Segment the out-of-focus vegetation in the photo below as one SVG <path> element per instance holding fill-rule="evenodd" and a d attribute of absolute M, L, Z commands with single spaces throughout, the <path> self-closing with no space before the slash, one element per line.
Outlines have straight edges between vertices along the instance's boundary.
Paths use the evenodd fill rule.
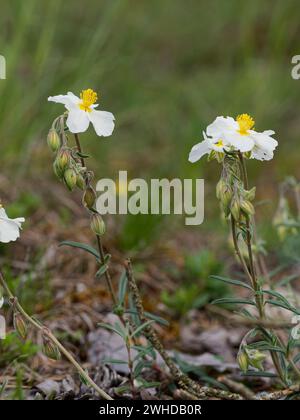
<path fill-rule="evenodd" d="M 205 170 L 187 163 L 187 155 L 190 148 L 201 135 L 201 131 L 216 115 L 248 112 L 255 117 L 258 129 L 275 128 L 280 144 L 275 163 L 262 166 L 258 163 L 252 165 L 252 172 L 264 178 L 264 187 L 284 173 L 298 171 L 297 159 L 299 151 L 298 133 L 300 128 L 298 110 L 300 95 L 299 83 L 291 78 L 291 57 L 298 52 L 299 29 L 296 0 L 276 1 L 271 0 L 246 2 L 212 0 L 208 5 L 205 1 L 189 0 L 183 4 L 180 0 L 114 0 L 90 0 L 87 4 L 79 1 L 52 0 L 45 2 L 34 0 L 15 0 L 2 3 L 0 20 L 1 28 L 0 40 L 1 52 L 7 59 L 7 80 L 0 83 L 0 111 L 1 163 L 13 167 L 15 173 L 41 167 L 48 155 L 42 152 L 38 162 L 31 158 L 41 146 L 51 118 L 58 114 L 58 106 L 46 102 L 47 96 L 71 90 L 77 92 L 88 85 L 99 91 L 101 107 L 114 112 L 117 118 L 117 126 L 112 139 L 92 139 L 92 131 L 84 137 L 87 146 L 98 153 L 98 173 L 115 175 L 115 171 L 121 168 L 130 170 L 133 176 L 153 173 L 171 176 L 203 175 Z M 208 179 L 207 168 L 204 175 Z"/>

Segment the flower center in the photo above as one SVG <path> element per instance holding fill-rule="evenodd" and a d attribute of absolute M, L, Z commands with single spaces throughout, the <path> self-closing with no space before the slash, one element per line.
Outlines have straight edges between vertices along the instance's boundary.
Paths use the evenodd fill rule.
<path fill-rule="evenodd" d="M 86 89 L 88 90 L 83 90 L 80 95 L 81 101 L 81 102 L 79 105 L 80 109 L 86 112 L 90 112 L 92 111 L 91 106 L 92 105 L 97 102 L 98 97 L 97 93 L 91 89 Z"/>
<path fill-rule="evenodd" d="M 215 143 L 215 146 L 219 147 L 223 147 L 224 145 L 223 140 L 221 139 L 219 139 L 218 142 Z"/>
<path fill-rule="evenodd" d="M 243 135 L 247 135 L 250 129 L 254 127 L 255 122 L 251 116 L 247 114 L 242 114 L 238 116 L 237 115 L 236 121 L 238 122 L 239 126 L 239 131 L 238 129 L 239 134 Z"/>

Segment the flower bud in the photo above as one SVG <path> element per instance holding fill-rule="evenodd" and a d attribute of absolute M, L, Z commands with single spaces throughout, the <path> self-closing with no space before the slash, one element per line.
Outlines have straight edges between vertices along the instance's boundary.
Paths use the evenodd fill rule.
<path fill-rule="evenodd" d="M 59 136 L 56 130 L 52 128 L 51 128 L 48 134 L 47 138 L 47 142 L 50 149 L 54 152 L 56 152 L 59 148 L 61 143 L 60 140 Z"/>
<path fill-rule="evenodd" d="M 263 367 L 262 362 L 266 359 L 266 355 L 258 350 L 254 349 L 250 349 L 252 350 L 247 350 L 248 361 L 250 365 L 256 368 L 256 369 L 263 370 Z"/>
<path fill-rule="evenodd" d="M 253 201 L 255 197 L 256 193 L 256 187 L 253 187 L 253 188 L 249 190 L 250 191 L 245 190 L 245 195 L 244 195 L 246 200 L 251 201 Z"/>
<path fill-rule="evenodd" d="M 248 216 L 249 217 L 253 215 L 254 215 L 255 212 L 254 207 L 251 202 L 246 200 L 242 200 L 240 207 L 244 214 Z"/>
<path fill-rule="evenodd" d="M 57 159 L 56 159 L 53 164 L 53 170 L 55 174 L 58 177 L 56 178 L 62 179 L 63 177 L 63 172 L 60 168 L 58 164 Z"/>
<path fill-rule="evenodd" d="M 20 337 L 21 338 L 24 340 L 26 339 L 28 330 L 27 325 L 24 320 L 22 316 L 19 312 L 15 312 L 13 318 L 13 324 L 16 331 Z"/>
<path fill-rule="evenodd" d="M 61 356 L 60 352 L 57 346 L 53 343 L 47 337 L 43 337 L 43 344 L 42 349 L 44 354 L 49 358 L 54 360 L 58 360 L 62 357 Z"/>
<path fill-rule="evenodd" d="M 73 169 L 69 168 L 64 173 L 64 179 L 65 183 L 70 191 L 72 191 L 76 185 L 77 180 L 77 176 L 76 173 Z"/>
<path fill-rule="evenodd" d="M 56 159 L 57 165 L 60 170 L 63 171 L 66 169 L 69 164 L 70 158 L 70 154 L 68 150 L 64 149 L 63 149 L 59 151 L 59 152 Z"/>
<path fill-rule="evenodd" d="M 244 350 L 240 350 L 237 356 L 237 361 L 239 366 L 243 373 L 245 373 L 248 371 L 249 363 L 247 354 Z"/>
<path fill-rule="evenodd" d="M 238 199 L 236 198 L 234 198 L 231 203 L 231 205 L 230 210 L 233 217 L 237 223 L 240 219 L 240 203 Z"/>
<path fill-rule="evenodd" d="M 94 213 L 91 218 L 91 228 L 94 233 L 99 236 L 101 236 L 105 233 L 106 227 L 105 229 L 105 224 L 102 217 L 98 213 Z"/>
<path fill-rule="evenodd" d="M 216 195 L 217 199 L 221 200 L 221 198 L 223 191 L 226 186 L 226 184 L 223 178 L 221 178 L 217 184 L 216 189 Z"/>
<path fill-rule="evenodd" d="M 76 184 L 79 189 L 84 190 L 86 183 L 85 185 L 85 181 L 83 177 L 80 173 L 77 173 Z"/>
<path fill-rule="evenodd" d="M 96 195 L 94 189 L 91 187 L 87 187 L 83 195 L 83 200 L 82 198 L 83 204 L 83 205 L 89 209 L 92 209 L 94 205 L 96 199 Z"/>

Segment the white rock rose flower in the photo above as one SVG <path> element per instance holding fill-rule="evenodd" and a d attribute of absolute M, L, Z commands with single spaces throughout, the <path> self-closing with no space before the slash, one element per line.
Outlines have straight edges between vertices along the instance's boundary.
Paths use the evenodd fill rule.
<path fill-rule="evenodd" d="M 68 117 L 66 123 L 71 133 L 81 133 L 86 131 L 92 122 L 97 135 L 106 137 L 111 135 L 114 129 L 115 123 L 114 124 L 115 119 L 113 114 L 109 112 L 97 110 L 98 104 L 96 104 L 98 97 L 96 92 L 91 89 L 87 89 L 82 91 L 79 98 L 71 92 L 66 95 L 49 96 L 48 101 L 54 102 L 63 104 L 68 111 Z"/>
<path fill-rule="evenodd" d="M 0 242 L 5 243 L 12 242 L 10 241 L 15 241 L 20 235 L 21 224 L 25 221 L 25 218 L 21 217 L 13 219 L 10 219 L 7 215 L 3 207 L 0 204 Z"/>
<path fill-rule="evenodd" d="M 252 117 L 247 114 L 241 114 L 235 120 L 231 117 L 226 117 L 220 116 L 216 118 L 214 122 L 207 127 L 205 141 L 195 146 L 190 153 L 190 161 L 194 162 L 200 159 L 205 154 L 210 152 L 198 153 L 199 157 L 195 158 L 197 155 L 194 148 L 198 147 L 198 149 L 204 150 L 207 143 L 207 138 L 213 142 L 217 139 L 222 139 L 223 144 L 226 146 L 224 150 L 233 151 L 238 151 L 242 153 L 249 153 L 249 157 L 258 160 L 271 160 L 278 143 L 275 139 L 271 137 L 275 132 L 270 130 L 258 132 L 253 129 L 255 123 Z"/>

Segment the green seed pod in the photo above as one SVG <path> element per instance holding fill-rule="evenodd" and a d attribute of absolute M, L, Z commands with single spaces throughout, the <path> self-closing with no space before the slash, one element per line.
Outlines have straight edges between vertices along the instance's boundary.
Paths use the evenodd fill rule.
<path fill-rule="evenodd" d="M 231 203 L 230 210 L 230 211 L 232 215 L 235 220 L 235 221 L 239 222 L 240 218 L 240 203 L 238 199 L 236 198 L 234 198 Z"/>
<path fill-rule="evenodd" d="M 100 214 L 94 213 L 91 218 L 91 225 L 90 225 L 92 230 L 96 235 L 101 236 L 105 233 L 106 227 L 105 229 L 105 224 Z"/>
<path fill-rule="evenodd" d="M 240 204 L 241 209 L 245 215 L 249 217 L 253 215 L 254 215 L 255 212 L 254 207 L 251 202 L 246 200 L 242 200 L 242 202 Z"/>
<path fill-rule="evenodd" d="M 55 360 L 60 360 L 61 358 L 61 354 L 57 346 L 53 343 L 47 337 L 43 337 L 43 343 L 42 350 L 45 355 L 49 358 Z"/>
<path fill-rule="evenodd" d="M 55 129 L 51 128 L 48 134 L 47 138 L 47 142 L 49 147 L 52 151 L 52 152 L 56 152 L 59 148 L 61 144 L 59 135 Z"/>
<path fill-rule="evenodd" d="M 70 191 L 72 191 L 76 185 L 77 180 L 77 176 L 76 173 L 73 169 L 69 168 L 64 173 L 64 179 L 65 183 Z"/>
<path fill-rule="evenodd" d="M 255 197 L 256 193 L 256 187 L 254 187 L 248 191 L 245 191 L 245 192 L 244 196 L 246 200 L 251 201 L 253 201 Z"/>
<path fill-rule="evenodd" d="M 70 160 L 70 155 L 69 151 L 65 149 L 61 149 L 58 154 L 56 160 L 58 168 L 62 171 L 63 171 L 68 167 Z"/>
<path fill-rule="evenodd" d="M 237 361 L 239 366 L 243 373 L 245 373 L 248 371 L 249 363 L 247 354 L 244 350 L 240 350 L 237 356 Z"/>
<path fill-rule="evenodd" d="M 21 338 L 24 340 L 26 339 L 28 330 L 27 325 L 19 312 L 15 312 L 13 318 L 13 324 L 16 331 L 20 337 Z"/>
<path fill-rule="evenodd" d="M 83 205 L 89 209 L 92 209 L 94 206 L 96 198 L 96 196 L 95 192 L 93 188 L 89 186 L 85 191 L 83 195 L 83 200 L 82 198 Z"/>
<path fill-rule="evenodd" d="M 76 184 L 79 189 L 84 190 L 86 183 L 85 185 L 85 181 L 83 177 L 80 173 L 77 173 Z"/>

